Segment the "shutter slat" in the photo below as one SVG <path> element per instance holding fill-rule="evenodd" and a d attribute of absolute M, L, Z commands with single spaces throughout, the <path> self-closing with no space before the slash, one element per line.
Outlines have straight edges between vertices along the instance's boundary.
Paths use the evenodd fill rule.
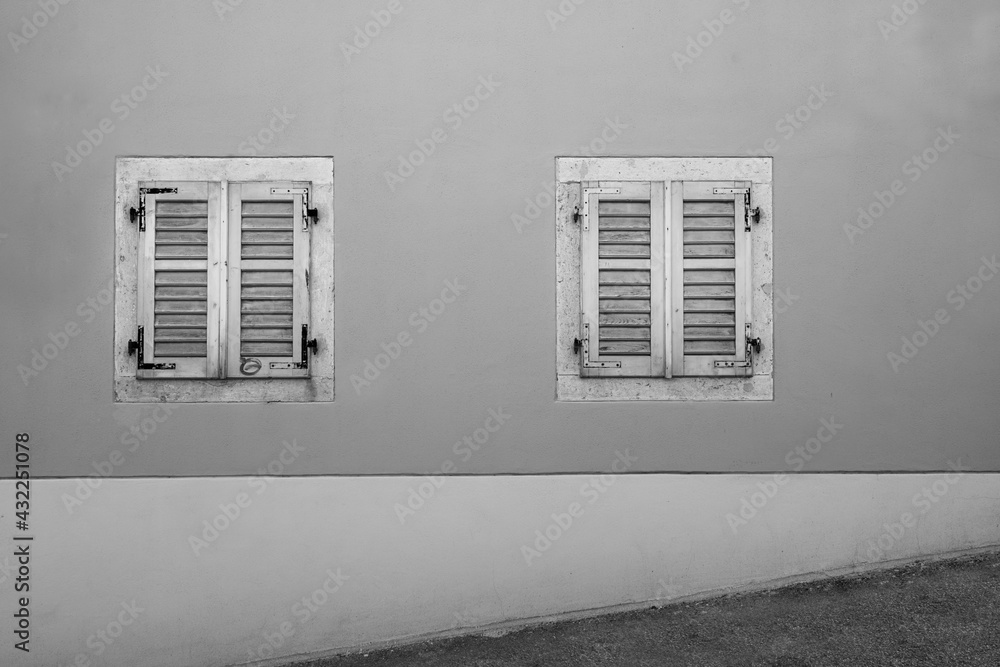
<path fill-rule="evenodd" d="M 650 341 L 635 341 L 631 342 L 625 341 L 608 341 L 601 339 L 599 346 L 599 353 L 603 355 L 605 354 L 616 355 L 637 355 L 650 356 Z"/>
<path fill-rule="evenodd" d="M 155 331 L 154 338 L 154 342 L 187 341 L 193 340 L 202 341 L 207 341 L 207 330 L 204 326 L 200 328 L 159 328 Z"/>
<path fill-rule="evenodd" d="M 207 357 L 207 345 L 205 342 L 161 343 L 157 342 L 153 344 L 155 356 L 159 358 L 166 357 Z"/>
<path fill-rule="evenodd" d="M 606 341 L 617 340 L 650 340 L 650 330 L 648 326 L 646 327 L 602 327 L 601 331 L 602 339 Z"/>
<path fill-rule="evenodd" d="M 598 323 L 600 327 L 619 327 L 626 326 L 651 327 L 651 319 L 649 314 L 635 313 L 619 313 L 600 313 Z"/>
<path fill-rule="evenodd" d="M 723 284 L 684 284 L 683 293 L 686 298 L 691 297 L 735 297 L 735 284 Z"/>
<path fill-rule="evenodd" d="M 243 329 L 260 327 L 292 326 L 293 322 L 291 313 L 268 313 L 266 314 L 256 313 L 241 314 L 240 324 Z"/>
<path fill-rule="evenodd" d="M 284 342 L 245 342 L 241 342 L 240 351 L 242 355 L 251 356 L 284 357 L 291 357 L 293 353 L 293 345 L 292 341 Z"/>
<path fill-rule="evenodd" d="M 706 284 L 735 284 L 735 270 L 716 270 L 707 269 L 703 270 L 683 270 L 683 281 L 684 285 Z"/>
<path fill-rule="evenodd" d="M 599 286 L 599 297 L 603 299 L 608 298 L 639 297 L 650 298 L 651 294 L 649 285 L 607 285 L 603 284 Z"/>
<path fill-rule="evenodd" d="M 650 271 L 648 270 L 599 270 L 599 285 L 650 285 Z"/>
<path fill-rule="evenodd" d="M 608 231 L 616 230 L 625 231 L 639 231 L 650 230 L 650 219 L 648 215 L 645 216 L 603 216 L 601 228 Z"/>
<path fill-rule="evenodd" d="M 156 329 L 163 328 L 186 327 L 207 327 L 207 314 L 186 314 L 164 313 L 154 315 L 154 326 Z"/>
<path fill-rule="evenodd" d="M 734 229 L 734 218 L 731 216 L 725 217 L 685 216 L 683 220 L 683 229 L 685 232 L 690 231 L 707 230 Z"/>
<path fill-rule="evenodd" d="M 245 245 L 251 244 L 262 245 L 272 244 L 279 245 L 292 245 L 293 241 L 293 231 L 289 228 L 288 230 L 270 231 L 250 231 L 244 230 L 242 234 L 242 243 Z"/>
<path fill-rule="evenodd" d="M 154 293 L 154 298 L 158 300 L 196 300 L 207 299 L 207 286 L 156 286 Z"/>
<path fill-rule="evenodd" d="M 181 271 L 157 270 L 155 273 L 155 285 L 207 285 L 207 271 Z"/>
<path fill-rule="evenodd" d="M 683 317 L 683 324 L 685 327 L 689 325 L 736 325 L 736 318 L 734 312 L 707 312 L 685 311 Z"/>
<path fill-rule="evenodd" d="M 733 216 L 735 209 L 735 205 L 733 201 L 693 201 L 685 199 L 683 210 L 684 217 L 708 217 Z"/>

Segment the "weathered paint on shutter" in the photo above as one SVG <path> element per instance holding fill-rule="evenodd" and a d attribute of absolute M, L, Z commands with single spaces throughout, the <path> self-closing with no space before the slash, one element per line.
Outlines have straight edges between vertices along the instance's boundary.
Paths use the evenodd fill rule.
<path fill-rule="evenodd" d="M 675 259 L 672 272 L 672 345 L 675 376 L 737 376 L 752 375 L 752 369 L 741 367 L 716 367 L 716 361 L 742 363 L 746 361 L 746 323 L 750 321 L 748 290 L 751 283 L 749 278 L 750 234 L 744 231 L 745 207 L 743 194 L 714 194 L 716 188 L 750 188 L 750 182 L 734 181 L 679 181 L 672 184 L 671 218 L 673 222 L 670 245 Z"/>
<path fill-rule="evenodd" d="M 308 277 L 310 249 L 310 226 L 303 224 L 303 195 L 272 193 L 272 189 L 308 188 L 310 183 L 269 182 L 265 183 L 228 183 L 229 206 L 227 220 L 229 242 L 227 348 L 227 373 L 229 377 L 254 378 L 285 377 L 308 377 L 309 368 L 301 368 L 303 328 L 309 325 Z"/>
<path fill-rule="evenodd" d="M 581 377 L 635 376 L 640 377 L 662 377 L 669 374 L 665 340 L 666 319 L 665 314 L 665 185 L 661 182 L 583 182 L 584 213 L 581 225 L 581 338 L 583 346 L 580 351 Z"/>
<path fill-rule="evenodd" d="M 144 363 L 175 364 L 175 369 L 137 369 L 138 378 L 219 378 L 219 300 L 221 272 L 212 268 L 220 265 L 221 241 L 219 237 L 220 187 L 218 183 L 192 182 L 141 182 L 140 188 L 177 188 L 177 193 L 145 194 L 145 231 L 140 233 L 138 321 L 144 330 Z"/>

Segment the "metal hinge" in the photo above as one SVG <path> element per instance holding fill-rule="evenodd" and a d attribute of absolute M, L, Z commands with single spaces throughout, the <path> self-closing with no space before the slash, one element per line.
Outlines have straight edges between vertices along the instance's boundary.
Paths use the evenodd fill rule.
<path fill-rule="evenodd" d="M 129 212 L 131 222 L 135 224 L 138 220 L 138 231 L 145 232 L 145 194 L 175 194 L 178 192 L 177 188 L 139 188 L 139 207 L 130 207 Z"/>
<path fill-rule="evenodd" d="M 303 324 L 301 331 L 301 362 L 270 362 L 269 367 L 273 369 L 291 370 L 292 369 L 307 369 L 309 366 L 309 350 L 314 354 L 318 353 L 318 342 L 315 338 L 311 339 L 308 338 L 308 325 Z"/>
<path fill-rule="evenodd" d="M 580 342 L 582 346 L 578 348 L 575 340 L 574 349 L 578 350 L 582 349 L 583 356 L 581 362 L 583 368 L 621 368 L 621 361 L 592 361 L 589 354 L 590 350 L 590 342 L 589 323 L 583 323 L 583 338 Z"/>
<path fill-rule="evenodd" d="M 620 194 L 620 188 L 583 188 L 583 230 L 585 231 L 589 230 L 589 196 L 592 194 Z"/>
<path fill-rule="evenodd" d="M 745 324 L 745 332 L 745 361 L 714 361 L 715 368 L 753 368 L 753 355 L 760 352 L 761 346 L 761 341 L 759 337 L 751 337 L 751 324 Z"/>
<path fill-rule="evenodd" d="M 270 188 L 271 195 L 278 194 L 302 195 L 303 209 L 303 230 L 307 230 L 310 220 L 315 224 L 318 222 L 318 209 L 309 207 L 309 188 Z"/>
<path fill-rule="evenodd" d="M 176 369 L 176 363 L 144 363 L 144 326 L 139 326 L 137 332 L 137 340 L 128 340 L 128 352 L 129 356 L 137 353 L 137 368 L 145 370 L 155 369 L 158 370 L 165 370 Z"/>
<path fill-rule="evenodd" d="M 750 188 L 713 188 L 713 194 L 743 194 L 744 198 L 745 212 L 745 232 L 751 232 L 751 222 L 755 223 L 759 223 L 760 219 L 760 211 L 759 207 L 751 207 L 751 199 Z"/>

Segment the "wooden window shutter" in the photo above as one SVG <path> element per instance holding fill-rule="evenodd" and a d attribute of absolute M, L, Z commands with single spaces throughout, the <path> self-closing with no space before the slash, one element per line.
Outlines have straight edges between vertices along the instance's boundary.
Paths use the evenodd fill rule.
<path fill-rule="evenodd" d="M 311 184 L 300 182 L 229 183 L 228 186 L 228 315 L 226 323 L 227 376 L 244 378 L 308 377 L 310 360 L 309 281 L 310 238 L 312 221 L 306 214 Z"/>
<path fill-rule="evenodd" d="M 138 352 L 137 378 L 213 378 L 219 375 L 219 304 L 221 272 L 212 268 L 220 264 L 221 242 L 218 233 L 221 208 L 219 183 L 198 182 L 140 182 L 141 215 L 138 261 Z"/>
<path fill-rule="evenodd" d="M 580 373 L 582 377 L 611 377 L 615 376 L 656 377 L 670 376 L 665 339 L 665 277 L 669 259 L 665 252 L 665 184 L 661 182 L 605 182 L 582 182 L 581 255 L 581 274 Z"/>
<path fill-rule="evenodd" d="M 671 231 L 670 246 L 675 260 L 672 264 L 671 294 L 672 354 L 675 375 L 692 376 L 752 376 L 752 355 L 747 355 L 747 339 L 750 334 L 751 314 L 750 246 L 752 237 L 745 229 L 747 211 L 746 196 L 741 192 L 752 184 L 744 181 L 679 181 L 671 184 Z"/>

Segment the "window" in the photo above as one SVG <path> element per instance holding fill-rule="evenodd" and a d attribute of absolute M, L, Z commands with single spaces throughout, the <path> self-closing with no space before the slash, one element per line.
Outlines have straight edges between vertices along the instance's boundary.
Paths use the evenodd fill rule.
<path fill-rule="evenodd" d="M 120 158 L 117 173 L 116 400 L 183 400 L 212 401 L 333 400 L 333 253 L 332 158 Z"/>
<path fill-rule="evenodd" d="M 773 397 L 771 336 L 771 162 L 769 158 L 558 158 L 557 219 L 559 327 L 557 358 L 558 397 L 563 400 L 706 400 L 769 399 Z"/>

